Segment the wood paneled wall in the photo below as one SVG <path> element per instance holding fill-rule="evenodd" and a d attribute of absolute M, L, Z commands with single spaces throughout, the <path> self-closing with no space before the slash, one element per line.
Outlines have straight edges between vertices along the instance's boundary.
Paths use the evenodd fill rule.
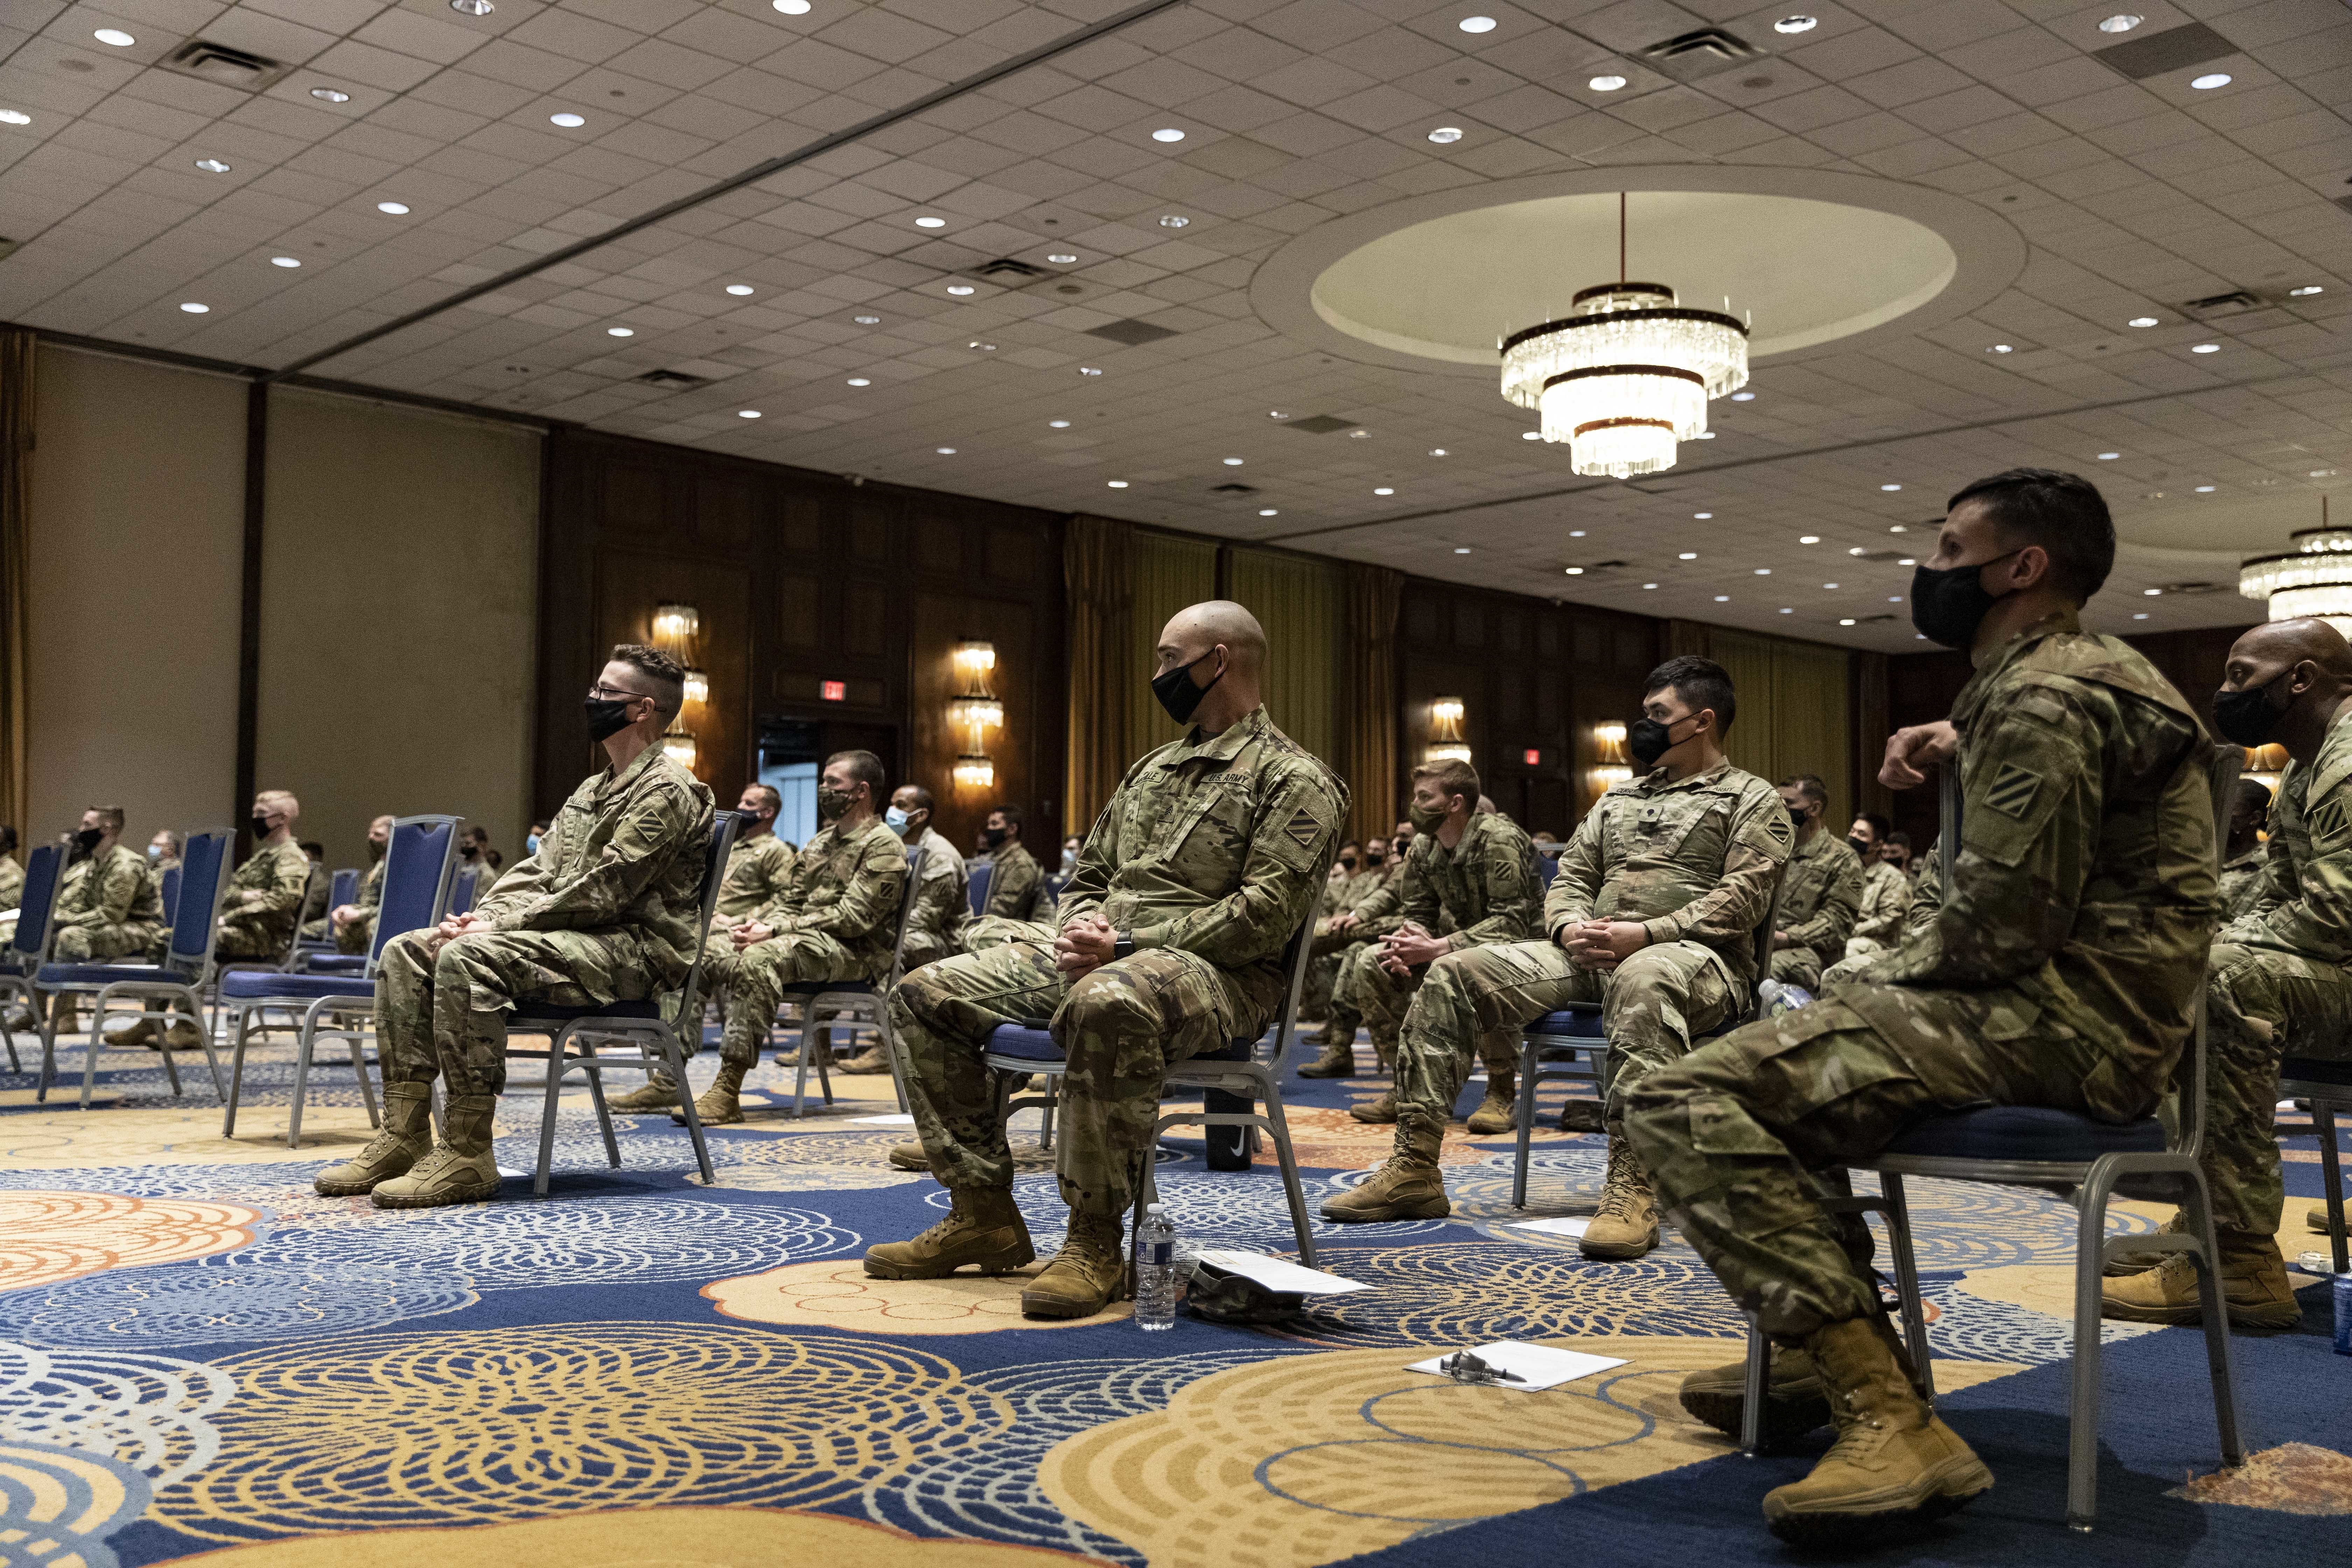
<path fill-rule="evenodd" d="M 762 724 L 816 724 L 827 748 L 862 744 L 880 752 L 892 784 L 921 783 L 938 797 L 937 827 L 967 849 L 988 809 L 1003 801 L 1027 812 L 1025 837 L 1044 859 L 1063 831 L 1058 798 L 1064 747 L 1061 520 L 1054 513 L 877 483 L 856 485 L 828 475 L 565 428 L 550 436 L 541 547 L 541 606 L 535 802 L 551 811 L 594 765 L 579 701 L 612 643 L 647 640 L 655 605 L 672 599 L 694 605 L 702 621 L 697 659 L 710 675 L 712 700 L 698 721 L 698 772 L 729 805 L 756 772 Z M 964 638 L 991 641 L 1006 724 L 988 738 L 997 782 L 991 790 L 961 789 L 951 777 L 964 739 L 946 723 L 946 704 L 957 692 L 950 650 Z M 839 682 L 840 700 L 825 700 L 826 682 Z"/>

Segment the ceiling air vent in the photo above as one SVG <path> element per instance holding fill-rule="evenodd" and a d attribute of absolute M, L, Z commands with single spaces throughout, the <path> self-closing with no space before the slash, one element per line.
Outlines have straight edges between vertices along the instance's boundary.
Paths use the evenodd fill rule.
<path fill-rule="evenodd" d="M 1172 330 L 1131 318 L 1109 322 L 1102 326 L 1087 330 L 1087 334 L 1129 346 L 1136 346 L 1159 341 L 1177 335 Z"/>
<path fill-rule="evenodd" d="M 2236 47 L 2221 35 L 2202 23 L 2190 23 L 2091 52 L 2094 58 L 2104 61 L 2130 79 L 2141 79 L 2200 64 L 2236 52 Z"/>
<path fill-rule="evenodd" d="M 289 64 L 226 46 L 194 38 L 172 52 L 161 64 L 165 69 L 248 92 L 257 92 L 278 81 L 292 68 Z"/>
<path fill-rule="evenodd" d="M 2235 289 L 2215 295 L 2183 302 L 2181 309 L 2188 313 L 2202 317 L 2234 314 L 2263 308 L 2265 303 L 2249 290 Z"/>
<path fill-rule="evenodd" d="M 1353 423 L 1326 414 L 1286 422 L 1283 427 L 1307 433 L 1319 435 L 1354 428 Z"/>
<path fill-rule="evenodd" d="M 683 390 L 705 384 L 709 378 L 670 369 L 657 369 L 631 378 L 635 383 L 668 390 Z"/>
<path fill-rule="evenodd" d="M 1046 269 L 1009 258 L 998 258 L 967 269 L 970 275 L 992 279 L 1013 286 L 1049 275 Z"/>
<path fill-rule="evenodd" d="M 1855 624 L 1859 626 L 1875 625 L 1893 621 L 1896 617 L 1891 613 L 1880 613 L 1876 614 L 1855 617 Z"/>
<path fill-rule="evenodd" d="M 2200 580 L 2192 580 L 2160 584 L 2163 594 L 2169 595 L 2200 595 L 2237 591 L 2237 584 Z"/>
<path fill-rule="evenodd" d="M 1759 58 L 1762 51 L 1732 34 L 1717 27 L 1705 27 L 1664 40 L 1640 50 L 1637 57 L 1643 63 L 1668 76 L 1685 81 L 1705 77 Z"/>
<path fill-rule="evenodd" d="M 1243 497 L 1258 494 L 1257 487 L 1236 482 L 1228 482 L 1211 487 L 1211 493 L 1236 497 Z"/>

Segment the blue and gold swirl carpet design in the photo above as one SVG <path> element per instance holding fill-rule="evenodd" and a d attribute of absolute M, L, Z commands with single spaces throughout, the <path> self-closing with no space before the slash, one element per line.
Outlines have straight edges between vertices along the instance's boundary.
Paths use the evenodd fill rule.
<path fill-rule="evenodd" d="M 1369 1284 L 1277 1329 L 1137 1329 L 1125 1304 L 1077 1323 L 1024 1321 L 1018 1280 L 870 1281 L 859 1254 L 935 1221 L 946 1196 L 929 1177 L 895 1169 L 887 1079 L 835 1079 L 841 1102 L 789 1117 L 790 1071 L 764 1065 L 751 1080 L 751 1121 L 711 1133 L 716 1184 L 695 1181 L 685 1133 L 660 1116 L 623 1121 L 621 1169 L 608 1168 L 584 1095 L 562 1102 L 550 1200 L 516 1174 L 489 1205 L 392 1213 L 312 1194 L 310 1177 L 369 1136 L 348 1071 L 317 1074 L 301 1148 L 286 1146 L 291 1050 L 266 1045 L 250 1063 L 238 1136 L 226 1140 L 199 1063 L 184 1059 L 181 1100 L 146 1052 L 107 1053 L 91 1111 L 34 1104 L 30 1076 L 0 1077 L 0 1568 L 133 1568 L 199 1556 L 221 1568 L 388 1568 L 457 1551 L 484 1563 L 1031 1566 L 1056 1557 L 1157 1568 L 1302 1567 L 1366 1557 L 1453 1566 L 1577 1553 L 1609 1562 L 1781 1561 L 1756 1510 L 1762 1491 L 1801 1472 L 1817 1447 L 1748 1460 L 1678 1409 L 1679 1377 L 1738 1356 L 1742 1324 L 1694 1254 L 1675 1239 L 1638 1264 L 1600 1265 L 1517 1220 L 1589 1211 L 1602 1181 L 1601 1139 L 1539 1131 L 1528 1211 L 1511 1208 L 1509 1141 L 1448 1137 L 1449 1220 L 1316 1229 L 1326 1267 Z M 2228 1563 L 2352 1554 L 2352 1363 L 2330 1354 L 2323 1284 L 2310 1279 L 2302 1331 L 2233 1340 L 2253 1465 L 2220 1475 L 2197 1331 L 2106 1325 L 2101 1529 L 2084 1537 L 2063 1528 L 2073 1211 L 2018 1190 L 1917 1182 L 1912 1197 L 1944 1409 L 2000 1476 L 1992 1495 L 1893 1556 L 1906 1563 Z M 1294 1248 L 1271 1156 L 1247 1173 L 1213 1173 L 1181 1137 L 1164 1145 L 1157 1179 L 1183 1247 Z M 1390 1136 L 1345 1114 L 1385 1080 L 1313 1081 L 1285 1079 L 1311 1205 L 1379 1164 Z M 1541 1394 L 1460 1386 L 1402 1370 L 1433 1351 L 1503 1338 L 1557 1342 L 1624 1359 L 1614 1371 Z M 1027 1148 L 1015 1194 L 1048 1256 L 1066 1228 L 1047 1158 Z M 499 1159 L 514 1173 L 536 1157 L 538 1095 L 516 1093 L 501 1108 Z M 2288 1139 L 2290 1252 L 2318 1174 L 2309 1138 Z M 2116 1224 L 2146 1230 L 2163 1212 L 2124 1205 Z"/>

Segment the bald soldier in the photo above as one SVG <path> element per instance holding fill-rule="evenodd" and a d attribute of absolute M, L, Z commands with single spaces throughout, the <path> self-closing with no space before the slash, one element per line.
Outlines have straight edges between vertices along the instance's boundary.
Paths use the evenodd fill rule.
<path fill-rule="evenodd" d="M 1821 984 L 1822 967 L 1841 959 L 1856 921 L 1864 883 L 1862 861 L 1846 843 L 1823 831 L 1828 789 L 1817 774 L 1795 774 L 1781 781 L 1778 791 L 1796 832 L 1796 845 L 1788 860 L 1780 890 L 1769 971 L 1773 979 L 1811 990 Z"/>
<path fill-rule="evenodd" d="M 877 1245 L 866 1254 L 866 1272 L 883 1279 L 939 1278 L 970 1265 L 987 1274 L 1020 1269 L 1034 1258 L 1028 1230 L 1011 1194 L 1013 1169 L 983 1058 L 989 1034 L 998 1024 L 1046 1017 L 1069 1063 L 1063 1089 L 1059 1186 L 1070 1212 L 1065 1246 L 1022 1293 L 1024 1312 L 1057 1319 L 1090 1316 L 1124 1289 L 1123 1217 L 1134 1200 L 1140 1161 L 1150 1158 L 1166 1067 L 1262 1033 L 1281 1007 L 1287 978 L 1282 950 L 1313 911 L 1345 813 L 1347 791 L 1325 766 L 1276 729 L 1261 704 L 1267 646 L 1256 619 L 1238 604 L 1215 600 L 1181 610 L 1158 636 L 1152 693 L 1186 732 L 1132 766 L 1093 826 L 1061 902 L 1053 940 L 1018 939 L 929 965 L 905 977 L 890 998 L 896 1037 L 906 1057 L 908 1097 L 930 1170 L 952 1193 L 950 1215 L 911 1241 Z"/>
<path fill-rule="evenodd" d="M 1637 1259 L 1659 1245 L 1661 1234 L 1647 1177 L 1622 1130 L 1628 1094 L 1649 1076 L 1685 1056 L 1695 1037 L 1722 1025 L 1748 1002 L 1757 983 L 1755 941 L 1792 843 L 1789 820 L 1771 785 L 1728 763 L 1720 745 L 1737 713 L 1729 675 L 1711 660 L 1685 655 L 1650 672 L 1641 718 L 1629 727 L 1628 746 L 1642 775 L 1610 789 L 1586 817 L 1562 855 L 1542 913 L 1549 940 L 1474 947 L 1437 960 L 1404 1022 L 1398 1068 L 1396 1145 L 1387 1163 L 1366 1183 L 1323 1204 L 1325 1216 L 1344 1222 L 1437 1217 L 1451 1213 L 1438 1162 L 1443 1131 L 1468 1042 L 1482 1033 L 1511 1029 L 1570 1002 L 1600 1002 L 1607 1043 L 1603 1069 L 1609 1165 L 1598 1213 L 1579 1243 L 1589 1258 Z"/>
<path fill-rule="evenodd" d="M 2227 1315 L 2239 1328 L 2291 1329 L 2303 1318 L 2275 1239 L 2284 1208 L 2283 1175 L 2273 1123 L 2281 1061 L 2287 1057 L 2352 1060 L 2352 649 L 2327 621 L 2301 618 L 2257 626 L 2238 639 L 2229 655 L 2212 710 L 2222 738 L 2248 748 L 2281 743 L 2291 759 L 2273 804 L 2272 837 L 2244 907 L 2219 932 L 2208 960 L 2208 1119 L 2200 1159 L 2212 1198 Z M 2200 1321 L 2194 1266 L 2185 1254 L 2135 1257 L 2142 1270 L 2107 1283 L 2104 1315 L 2126 1321 L 2179 1323 Z M 2323 1207 L 2309 1214 L 2314 1228 L 2326 1229 Z"/>

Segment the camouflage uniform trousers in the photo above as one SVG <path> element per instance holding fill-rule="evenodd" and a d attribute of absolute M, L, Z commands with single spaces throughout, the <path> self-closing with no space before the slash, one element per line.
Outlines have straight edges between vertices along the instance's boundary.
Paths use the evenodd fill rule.
<path fill-rule="evenodd" d="M 1685 1057 L 1694 1037 L 1730 1018 L 1739 1000 L 1714 952 L 1701 943 L 1679 942 L 1644 946 L 1608 973 L 1579 968 L 1555 942 L 1544 941 L 1475 946 L 1443 956 L 1432 964 L 1404 1025 L 1397 1069 L 1399 1114 L 1416 1113 L 1441 1125 L 1454 1103 L 1474 1039 L 1516 1064 L 1521 1030 L 1529 1020 L 1570 1002 L 1600 1002 L 1607 1043 L 1602 1067 L 1605 1119 L 1613 1128 L 1623 1120 L 1627 1093 L 1646 1076 Z"/>
<path fill-rule="evenodd" d="M 1145 950 L 1102 966 L 1072 985 L 1055 967 L 1050 942 L 1024 941 L 958 956 L 904 977 L 889 1002 L 894 1035 L 908 1065 L 908 1098 L 934 1173 L 950 1188 L 1009 1188 L 1014 1172 L 983 1054 L 992 1030 L 1000 1024 L 1047 1017 L 1068 1062 L 1061 1086 L 1058 1173 L 1061 1195 L 1074 1213 L 1121 1216 L 1134 1201 L 1139 1162 L 1150 1154 L 1166 1067 L 1264 1030 L 1269 1009 L 1251 1000 L 1234 978 L 1190 952 L 1164 948 Z"/>
<path fill-rule="evenodd" d="M 1043 942 L 1049 950 L 1059 928 L 1051 922 L 1024 921 L 1004 916 L 986 916 L 974 919 L 964 930 L 965 952 L 976 952 L 1018 942 Z"/>
<path fill-rule="evenodd" d="M 84 963 L 130 957 L 148 958 L 152 953 L 160 963 L 159 951 L 165 938 L 163 927 L 152 923 L 137 922 L 121 924 L 81 925 L 58 930 L 52 950 L 55 963 Z"/>
<path fill-rule="evenodd" d="M 1986 1104 L 2042 1106 L 2097 1115 L 2084 1096 L 2090 1077 L 2113 1083 L 2105 1058 L 2081 1037 L 2032 1027 L 2037 1011 L 2009 991 L 1947 992 L 1860 985 L 1834 989 L 1811 1006 L 1744 1026 L 1644 1077 L 1625 1091 L 1624 1128 L 1652 1180 L 1662 1212 L 1696 1249 L 1739 1306 L 1759 1313 L 1763 1328 L 1781 1342 L 1795 1342 L 1822 1326 L 1878 1311 L 1878 1298 L 1848 1234 L 1818 1203 L 1824 1189 L 1838 1190 L 1844 1163 L 1871 1156 L 1922 1115 Z"/>
<path fill-rule="evenodd" d="M 1464 949 L 1399 977 L 1381 965 L 1376 942 L 1351 962 L 1350 1000 L 1365 1019 L 1381 1062 L 1393 1068 L 1398 1106 L 1412 1104 L 1434 1115 L 1440 1125 L 1451 1114 L 1475 1050 L 1488 1070 L 1490 1083 L 1517 1068 L 1520 1041 L 1517 1026 L 1449 1012 L 1448 1024 L 1462 1026 L 1460 1033 L 1447 1035 L 1442 1042 L 1426 1037 L 1418 1056 L 1406 1039 L 1430 981 L 1444 964 L 1481 949 Z"/>
<path fill-rule="evenodd" d="M 241 961 L 260 960 L 283 961 L 288 948 L 289 935 L 285 928 L 248 915 L 232 913 L 221 915 L 215 952 L 218 959 Z"/>
<path fill-rule="evenodd" d="M 907 933 L 901 954 L 902 973 L 960 953 L 965 949 L 956 941 L 932 932 L 910 930 Z"/>
<path fill-rule="evenodd" d="M 1769 958 L 1769 978 L 1816 992 L 1822 983 L 1823 963 L 1818 953 L 1811 947 L 1792 947 L 1774 951 Z"/>
<path fill-rule="evenodd" d="M 2211 1194 L 2217 1229 L 2270 1237 L 2280 1226 L 2284 1196 L 2280 1155 L 2272 1128 L 2281 1063 L 2285 1057 L 2317 1058 L 2352 1063 L 2352 972 L 2280 951 L 2222 942 L 2211 947 L 2209 969 L 2209 1116 L 2200 1163 Z"/>
<path fill-rule="evenodd" d="M 452 1095 L 501 1093 L 505 1080 L 506 1014 L 526 1001 L 582 1007 L 614 1000 L 643 1000 L 654 994 L 655 979 L 642 968 L 633 939 L 588 931 L 470 931 L 433 947 L 434 931 L 406 931 L 385 944 L 379 968 L 377 1033 L 385 1082 L 427 1082 L 443 1076 Z M 575 978 L 584 973 L 596 976 L 602 994 L 592 993 Z"/>
<path fill-rule="evenodd" d="M 749 1069 L 756 1064 L 760 1047 L 767 1039 L 788 985 L 815 982 L 865 983 L 869 977 L 865 963 L 831 935 L 817 931 L 785 931 L 739 951 L 726 933 L 716 933 L 705 948 L 705 992 L 722 987 L 726 994 L 720 1055 L 722 1063 Z"/>

